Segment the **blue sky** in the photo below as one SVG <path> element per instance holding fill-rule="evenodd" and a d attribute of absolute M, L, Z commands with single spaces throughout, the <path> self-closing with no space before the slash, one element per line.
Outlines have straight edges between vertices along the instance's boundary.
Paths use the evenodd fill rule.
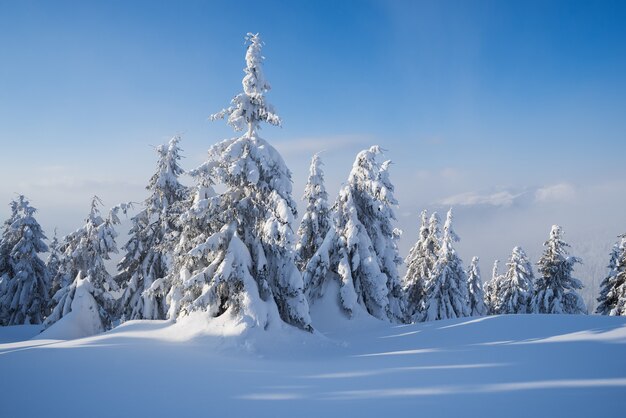
<path fill-rule="evenodd" d="M 223 122 L 209 123 L 207 116 L 223 107 L 241 88 L 245 32 L 260 32 L 266 43 L 266 74 L 274 88 L 268 97 L 285 121 L 282 129 L 267 127 L 261 134 L 281 150 L 294 175 L 294 194 L 300 198 L 311 153 L 324 149 L 330 194 L 337 192 L 357 151 L 376 142 L 389 151 L 397 187 L 399 225 L 405 230 L 404 251 L 414 238 L 419 208 L 458 207 L 458 227 L 465 260 L 477 253 L 485 258 L 504 257 L 517 242 L 535 246 L 537 253 L 550 224 L 560 222 L 576 237 L 601 228 L 605 242 L 626 229 L 622 209 L 626 203 L 624 159 L 626 146 L 626 2 L 529 1 L 316 1 L 164 2 L 155 1 L 65 2 L 0 1 L 0 142 L 2 146 L 0 200 L 7 203 L 17 193 L 26 193 L 38 208 L 46 230 L 58 225 L 62 234 L 78 226 L 95 192 L 111 205 L 121 200 L 141 200 L 156 157 L 150 146 L 162 143 L 175 134 L 182 133 L 186 169 L 200 164 L 210 144 L 234 134 Z M 1 203 L 0 214 L 4 219 L 9 207 Z"/>

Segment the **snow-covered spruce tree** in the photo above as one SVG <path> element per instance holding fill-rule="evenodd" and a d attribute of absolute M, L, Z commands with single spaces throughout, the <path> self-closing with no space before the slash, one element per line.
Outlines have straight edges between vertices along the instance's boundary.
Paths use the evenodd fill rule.
<path fill-rule="evenodd" d="M 532 300 L 533 311 L 538 313 L 567 314 L 586 314 L 586 308 L 581 296 L 576 292 L 583 287 L 581 281 L 572 277 L 572 271 L 575 264 L 581 262 L 580 258 L 566 255 L 568 244 L 562 240 L 562 228 L 555 224 L 551 229 L 549 240 L 543 244 L 546 248 L 538 263 L 538 269 L 541 276 L 536 280 L 534 296 Z"/>
<path fill-rule="evenodd" d="M 115 279 L 125 289 L 120 301 L 120 315 L 123 320 L 144 319 L 165 319 L 167 312 L 165 297 L 161 292 L 148 291 L 157 280 L 165 278 L 168 274 L 173 250 L 173 242 L 177 240 L 180 232 L 176 220 L 180 215 L 182 203 L 187 195 L 187 188 L 180 183 L 178 178 L 184 172 L 178 163 L 181 157 L 179 145 L 180 137 L 176 136 L 167 143 L 156 148 L 158 156 L 156 172 L 150 179 L 146 188 L 151 194 L 144 202 L 144 208 L 131 219 L 130 239 L 123 247 L 126 253 L 118 265 L 119 273 Z"/>
<path fill-rule="evenodd" d="M 11 204 L 15 211 L 12 224 L 8 225 L 3 238 L 2 246 L 8 249 L 7 269 L 3 276 L 3 291 L 0 297 L 0 324 L 5 325 L 38 324 L 42 322 L 47 314 L 50 280 L 48 271 L 45 264 L 38 254 L 48 251 L 48 246 L 43 242 L 46 238 L 39 224 L 34 217 L 36 210 L 23 195 Z"/>
<path fill-rule="evenodd" d="M 487 310 L 487 315 L 496 315 L 497 295 L 499 291 L 499 284 L 503 276 L 499 275 L 499 260 L 496 259 L 493 264 L 491 280 L 485 284 L 484 289 L 484 297 L 485 303 Z"/>
<path fill-rule="evenodd" d="M 306 266 L 304 277 L 307 288 L 307 295 L 312 303 L 323 295 L 326 281 L 338 275 L 340 286 L 338 298 L 341 307 L 348 315 L 352 315 L 357 304 L 362 306 L 368 313 L 377 318 L 399 322 L 405 319 L 400 282 L 396 267 L 402 262 L 398 255 L 397 242 L 400 232 L 392 227 L 392 222 L 395 218 L 393 208 L 397 203 L 393 195 L 393 188 L 388 177 L 388 163 L 379 164 L 375 157 L 381 153 L 379 146 L 374 146 L 369 149 L 360 152 L 355 161 L 347 183 L 340 192 L 337 200 L 333 207 L 333 224 L 319 249 Z"/>
<path fill-rule="evenodd" d="M 600 296 L 597 300 L 599 304 L 595 312 L 602 315 L 621 316 L 626 316 L 626 234 L 621 236 L 619 244 L 615 244 L 612 249 L 608 266 L 609 272 L 607 276 L 601 284 Z"/>
<path fill-rule="evenodd" d="M 532 313 L 532 308 L 531 304 L 533 295 L 533 287 L 534 277 L 530 261 L 521 247 L 515 247 L 507 264 L 507 272 L 501 277 L 495 290 L 493 309 L 493 314 L 519 314 Z"/>
<path fill-rule="evenodd" d="M 108 272 L 103 261 L 110 259 L 110 253 L 117 253 L 115 225 L 119 224 L 118 213 L 121 209 L 124 213 L 129 205 L 123 204 L 112 208 L 106 218 L 102 218 L 98 207 L 102 205 L 102 201 L 95 195 L 92 200 L 90 213 L 86 219 L 84 226 L 65 237 L 62 247 L 63 253 L 63 258 L 59 271 L 60 277 L 74 277 L 74 280 L 57 291 L 52 299 L 53 311 L 43 324 L 47 328 L 71 312 L 78 306 L 84 306 L 84 299 L 79 302 L 74 303 L 75 294 L 83 295 L 83 291 L 88 291 L 97 305 L 98 320 L 89 326 L 98 332 L 110 329 L 113 323 L 117 311 L 115 299 L 110 292 L 118 290 L 118 285 Z M 78 293 L 77 288 L 82 289 Z"/>
<path fill-rule="evenodd" d="M 48 246 L 49 253 L 46 261 L 46 265 L 50 276 L 51 282 L 50 289 L 50 297 L 52 297 L 60 287 L 53 290 L 54 286 L 55 288 L 54 278 L 56 278 L 62 262 L 61 244 L 58 239 L 57 235 L 57 231 L 55 227 L 54 235 L 53 238 Z"/>
<path fill-rule="evenodd" d="M 10 260 L 10 254 L 16 243 L 15 237 L 12 233 L 11 225 L 18 219 L 19 214 L 18 209 L 25 199 L 24 195 L 19 195 L 17 199 L 10 202 L 11 214 L 8 219 L 6 219 L 3 225 L 3 231 L 2 236 L 0 239 L 0 279 L 4 276 L 8 277 L 12 275 Z M 0 293 L 2 283 L 0 281 Z"/>
<path fill-rule="evenodd" d="M 405 262 L 407 265 L 407 271 L 403 280 L 403 288 L 406 300 L 406 313 L 408 322 L 417 322 L 423 313 L 424 305 L 424 292 L 433 267 L 437 259 L 437 253 L 440 247 L 439 226 L 439 219 L 437 213 L 433 213 L 429 221 L 427 215 L 427 210 L 421 211 L 421 223 L 419 231 L 418 241 L 411 249 Z"/>
<path fill-rule="evenodd" d="M 438 258 L 433 270 L 425 292 L 425 307 L 423 320 L 428 321 L 452 318 L 467 317 L 470 313 L 469 299 L 466 274 L 463 268 L 462 261 L 457 254 L 453 246 L 459 239 L 452 227 L 452 208 L 447 214 Z"/>
<path fill-rule="evenodd" d="M 330 214 L 328 202 L 328 195 L 325 188 L 323 171 L 321 166 L 323 165 L 318 153 L 313 156 L 311 163 L 308 180 L 305 189 L 303 200 L 307 202 L 307 206 L 298 230 L 299 241 L 296 247 L 296 259 L 299 269 L 303 270 L 310 259 L 320 246 L 324 238 L 330 227 Z"/>
<path fill-rule="evenodd" d="M 479 257 L 473 257 L 471 263 L 468 268 L 467 275 L 467 281 L 469 302 L 470 316 L 483 316 L 487 314 L 487 309 L 484 300 L 485 296 L 483 290 L 481 276 L 479 266 Z"/>
<path fill-rule="evenodd" d="M 279 153 L 267 142 L 258 136 L 261 121 L 279 126 L 281 120 L 264 98 L 270 87 L 263 74 L 261 48 L 263 44 L 258 35 L 248 34 L 245 75 L 243 79 L 243 92 L 234 98 L 231 106 L 212 116 L 211 119 L 227 118 L 229 124 L 237 131 L 248 129 L 242 137 L 222 141 L 210 148 L 207 162 L 191 173 L 204 188 L 212 184 L 221 185 L 226 190 L 213 197 L 211 192 L 201 196 L 184 216 L 188 222 L 204 223 L 204 230 L 190 229 L 183 232 L 180 242 L 200 244 L 184 255 L 178 263 L 182 267 L 168 296 L 171 303 L 170 314 L 173 318 L 197 310 L 205 310 L 215 317 L 229 311 L 264 328 L 272 321 L 272 311 L 277 311 L 283 321 L 308 331 L 312 330 L 307 302 L 303 293 L 302 277 L 294 261 L 295 236 L 292 227 L 296 213 L 296 204 L 292 197 L 291 174 Z"/>

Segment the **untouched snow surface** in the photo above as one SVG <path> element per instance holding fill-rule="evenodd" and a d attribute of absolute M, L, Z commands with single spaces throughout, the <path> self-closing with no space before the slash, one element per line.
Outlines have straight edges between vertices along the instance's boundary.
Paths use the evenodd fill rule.
<path fill-rule="evenodd" d="M 175 324 L 165 321 L 131 321 L 105 334 L 76 340 L 31 339 L 40 329 L 32 326 L 0 328 L 0 417 L 101 417 L 126 416 L 175 417 L 199 416 L 216 417 L 265 417 L 386 417 L 401 413 L 410 416 L 448 416 L 523 417 L 566 416 L 570 417 L 617 416 L 626 409 L 626 318 L 614 317 L 562 315 L 516 315 L 448 320 L 405 326 L 387 324 L 358 313 L 352 321 L 338 319 L 331 303 L 322 301 L 311 308 L 319 333 L 312 335 L 286 325 L 263 330 L 222 318 L 208 322 L 200 313 Z"/>

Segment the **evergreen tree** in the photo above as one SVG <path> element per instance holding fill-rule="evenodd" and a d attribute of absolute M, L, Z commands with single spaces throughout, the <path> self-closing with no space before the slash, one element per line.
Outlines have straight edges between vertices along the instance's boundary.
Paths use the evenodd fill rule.
<path fill-rule="evenodd" d="M 10 202 L 11 214 L 8 219 L 4 221 L 2 237 L 0 239 L 0 278 L 4 276 L 8 277 L 13 275 L 10 260 L 11 251 L 17 243 L 16 238 L 11 227 L 18 218 L 19 216 L 19 208 L 24 204 L 25 198 L 23 195 L 19 195 L 17 199 Z"/>
<path fill-rule="evenodd" d="M 110 292 L 119 290 L 118 285 L 108 272 L 104 264 L 104 260 L 110 260 L 110 253 L 118 253 L 115 240 L 117 236 L 114 226 L 120 223 L 117 215 L 120 210 L 126 212 L 128 205 L 124 204 L 114 207 L 105 219 L 101 217 L 99 207 L 103 202 L 95 195 L 92 200 L 90 213 L 86 219 L 84 226 L 64 238 L 63 251 L 63 259 L 59 272 L 60 277 L 74 277 L 73 281 L 58 290 L 53 297 L 53 311 L 44 323 L 46 328 L 50 326 L 72 311 L 78 286 L 82 290 L 78 294 L 88 291 L 97 304 L 98 322 L 90 325 L 99 331 L 104 331 L 111 328 L 115 319 L 116 311 L 116 301 Z M 87 281 L 88 285 L 82 282 Z"/>
<path fill-rule="evenodd" d="M 532 308 L 531 303 L 533 295 L 533 287 L 534 277 L 530 261 L 521 247 L 515 247 L 507 264 L 507 271 L 503 277 L 499 280 L 495 297 L 493 310 L 495 314 L 517 314 L 532 313 Z"/>
<path fill-rule="evenodd" d="M 609 272 L 607 276 L 601 284 L 601 288 L 600 295 L 598 299 L 599 304 L 595 312 L 602 315 L 621 316 L 626 316 L 626 234 L 621 236 L 619 244 L 615 244 L 612 249 L 608 266 Z"/>
<path fill-rule="evenodd" d="M 457 254 L 453 246 L 459 239 L 452 227 L 452 208 L 447 214 L 444 230 L 438 257 L 428 282 L 425 294 L 425 307 L 423 320 L 428 321 L 452 318 L 467 317 L 470 313 L 469 299 L 466 275 L 462 265 L 462 261 Z"/>
<path fill-rule="evenodd" d="M 292 227 L 296 213 L 296 204 L 292 197 L 291 174 L 279 153 L 267 142 L 258 136 L 260 121 L 279 126 L 281 120 L 264 98 L 270 86 L 263 76 L 261 48 L 263 44 L 258 35 L 248 34 L 245 75 L 242 83 L 244 91 L 233 99 L 232 106 L 210 117 L 216 119 L 228 117 L 228 122 L 237 132 L 247 127 L 247 133 L 240 137 L 223 141 L 210 148 L 207 162 L 191 173 L 206 191 L 211 184 L 218 184 L 226 190 L 216 196 L 212 191 L 200 197 L 183 217 L 192 224 L 202 227 L 184 230 L 179 249 L 182 255 L 178 263 L 182 268 L 169 293 L 170 315 L 174 317 L 199 309 L 208 311 L 211 315 L 220 315 L 230 308 L 247 318 L 246 312 L 251 312 L 257 324 L 267 326 L 271 320 L 271 312 L 277 309 L 281 319 L 292 325 L 311 331 L 308 305 L 303 293 L 302 277 L 295 263 L 294 254 L 295 239 Z M 183 248 L 196 244 L 193 250 L 184 254 Z M 246 309 L 240 309 L 242 301 L 250 301 Z M 250 276 L 257 285 L 251 285 Z"/>
<path fill-rule="evenodd" d="M 53 281 L 57 276 L 62 264 L 62 259 L 61 244 L 58 239 L 57 235 L 57 231 L 55 227 L 54 236 L 48 247 L 49 251 L 48 256 L 46 260 L 46 265 L 51 279 L 50 292 L 50 297 L 52 297 L 60 287 Z"/>
<path fill-rule="evenodd" d="M 546 248 L 538 263 L 540 276 L 535 283 L 535 291 L 532 303 L 534 311 L 538 313 L 573 314 L 586 314 L 586 308 L 582 299 L 577 290 L 583 287 L 582 283 L 577 279 L 571 276 L 574 265 L 581 262 L 580 258 L 566 255 L 568 244 L 562 240 L 562 230 L 560 226 L 554 225 L 551 230 L 549 239 L 543 244 Z"/>
<path fill-rule="evenodd" d="M 8 252 L 8 256 L 5 260 L 6 268 L 2 276 L 3 283 L 0 287 L 3 291 L 0 295 L 0 324 L 5 325 L 36 324 L 41 323 L 47 314 L 50 280 L 48 270 L 38 254 L 49 250 L 44 242 L 46 238 L 39 224 L 34 217 L 36 209 L 32 207 L 24 196 L 20 195 L 11 205 L 12 209 L 11 224 L 6 226 L 0 246 Z"/>
<path fill-rule="evenodd" d="M 427 214 L 427 210 L 421 211 L 421 223 L 418 236 L 418 240 L 410 250 L 409 254 L 405 261 L 407 267 L 407 271 L 403 280 L 403 288 L 406 299 L 406 308 L 407 318 L 409 322 L 416 322 L 422 313 L 425 285 L 429 277 L 436 258 L 436 254 L 430 252 L 428 246 L 429 239 L 430 235 Z"/>
<path fill-rule="evenodd" d="M 333 225 L 326 236 L 320 248 L 307 264 L 304 274 L 309 300 L 313 301 L 323 296 L 326 280 L 338 277 L 340 281 L 339 301 L 342 308 L 348 315 L 352 315 L 357 304 L 362 306 L 370 314 L 380 319 L 403 321 L 405 316 L 402 301 L 402 294 L 397 267 L 401 260 L 398 255 L 397 240 L 401 232 L 391 226 L 395 218 L 393 208 L 397 203 L 393 195 L 393 187 L 389 181 L 388 172 L 389 162 L 379 164 L 375 157 L 382 153 L 377 145 L 358 154 L 346 185 L 341 191 L 333 209 Z"/>
<path fill-rule="evenodd" d="M 487 314 L 487 309 L 484 302 L 485 296 L 483 290 L 480 270 L 478 265 L 479 261 L 479 257 L 473 257 L 467 272 L 467 281 L 470 312 L 470 316 L 483 316 Z"/>
<path fill-rule="evenodd" d="M 306 265 L 315 252 L 317 251 L 330 227 L 330 213 L 328 205 L 328 195 L 325 188 L 324 181 L 324 175 L 321 166 L 323 165 L 318 153 L 314 155 L 311 162 L 308 180 L 305 189 L 303 200 L 307 202 L 306 210 L 299 227 L 298 234 L 300 238 L 296 248 L 296 259 L 300 270 L 303 270 Z"/>
<path fill-rule="evenodd" d="M 131 219 L 132 223 L 129 241 L 124 245 L 125 255 L 118 265 L 119 273 L 115 280 L 125 287 L 120 303 L 120 313 L 125 320 L 140 319 L 165 319 L 167 311 L 166 301 L 161 293 L 148 291 L 156 280 L 166 277 L 171 263 L 172 244 L 178 237 L 180 232 L 175 219 L 180 216 L 181 207 L 188 190 L 177 179 L 184 171 L 179 165 L 180 156 L 179 137 L 174 137 L 166 144 L 157 147 L 158 159 L 156 172 L 150 179 L 146 188 L 151 194 L 145 201 L 143 209 Z"/>
<path fill-rule="evenodd" d="M 487 282 L 484 288 L 485 296 L 485 303 L 487 310 L 487 315 L 495 315 L 497 310 L 498 303 L 497 296 L 499 292 L 499 286 L 503 276 L 499 275 L 498 271 L 499 267 L 499 260 L 495 260 L 493 265 L 492 272 L 492 276 L 491 281 Z"/>

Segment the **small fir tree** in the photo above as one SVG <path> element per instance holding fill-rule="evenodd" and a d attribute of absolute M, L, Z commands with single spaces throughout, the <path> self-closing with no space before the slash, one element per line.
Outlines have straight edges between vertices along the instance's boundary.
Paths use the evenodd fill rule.
<path fill-rule="evenodd" d="M 466 275 L 462 265 L 462 261 L 457 254 L 453 246 L 459 239 L 452 227 L 452 208 L 447 214 L 439 255 L 426 288 L 425 301 L 424 321 L 428 321 L 444 319 L 465 317 L 470 314 L 469 300 Z"/>
<path fill-rule="evenodd" d="M 110 329 L 114 323 L 117 311 L 116 301 L 111 292 L 119 289 L 117 284 L 106 268 L 104 262 L 110 259 L 110 253 L 117 253 L 115 225 L 119 224 L 118 211 L 126 212 L 128 205 L 124 204 L 112 208 L 107 217 L 102 219 L 99 208 L 103 202 L 96 195 L 92 200 L 90 213 L 85 220 L 84 226 L 64 238 L 63 253 L 63 259 L 59 273 L 64 277 L 74 277 L 74 280 L 57 291 L 53 297 L 53 311 L 43 324 L 47 328 L 71 312 L 74 305 L 74 298 L 78 288 L 89 291 L 97 304 L 98 321 L 89 327 L 102 331 Z M 83 280 L 89 282 L 89 285 L 81 284 Z"/>
<path fill-rule="evenodd" d="M 308 180 L 305 189 L 303 200 L 307 202 L 307 206 L 298 230 L 299 241 L 296 247 L 296 259 L 300 270 L 303 270 L 306 265 L 315 252 L 317 251 L 330 227 L 330 213 L 328 203 L 328 195 L 325 188 L 324 181 L 324 176 L 322 168 L 323 164 L 318 154 L 314 155 L 311 162 Z"/>
<path fill-rule="evenodd" d="M 11 227 L 17 220 L 19 216 L 19 208 L 23 205 L 26 198 L 22 195 L 19 195 L 17 199 L 11 201 L 9 205 L 11 209 L 11 214 L 8 219 L 4 221 L 2 237 L 0 239 L 0 277 L 6 276 L 8 277 L 13 275 L 13 273 L 10 261 L 12 250 L 17 243 L 16 238 Z"/>
<path fill-rule="evenodd" d="M 470 316 L 483 316 L 487 314 L 487 309 L 484 302 L 485 296 L 483 290 L 479 266 L 479 257 L 473 257 L 467 272 L 467 281 L 469 302 Z"/>
<path fill-rule="evenodd" d="M 351 317 L 357 305 L 361 305 L 368 313 L 377 318 L 399 322 L 403 321 L 405 316 L 397 267 L 401 260 L 398 255 L 397 242 L 400 232 L 392 227 L 392 222 L 395 218 L 393 208 L 396 204 L 388 174 L 389 163 L 379 164 L 375 157 L 381 153 L 379 146 L 374 146 L 358 154 L 346 185 L 341 191 L 333 209 L 333 225 L 319 249 L 306 266 L 304 274 L 308 298 L 312 302 L 323 296 L 326 280 L 336 277 L 340 280 L 339 300 L 341 308 Z"/>
<path fill-rule="evenodd" d="M 0 324 L 5 325 L 39 324 L 43 321 L 47 313 L 50 281 L 49 274 L 45 264 L 38 254 L 48 251 L 48 246 L 43 242 L 46 238 L 39 224 L 34 217 L 36 211 L 25 197 L 21 195 L 11 205 L 13 211 L 11 219 L 12 223 L 7 226 L 0 247 L 8 249 L 7 267 L 1 279 L 4 283 L 0 287 L 3 291 L 0 295 Z"/>
<path fill-rule="evenodd" d="M 497 297 L 499 290 L 500 282 L 503 276 L 499 275 L 498 271 L 499 269 L 499 260 L 496 259 L 493 264 L 491 281 L 487 282 L 484 288 L 485 296 L 485 303 L 487 310 L 487 315 L 495 315 L 497 311 L 498 302 Z"/>
<path fill-rule="evenodd" d="M 626 234 L 620 236 L 620 242 L 614 245 L 611 252 L 608 266 L 609 272 L 607 277 L 602 281 L 600 295 L 598 299 L 599 304 L 595 312 L 602 315 L 621 316 L 626 316 Z"/>
<path fill-rule="evenodd" d="M 51 279 L 50 292 L 50 297 L 52 297 L 61 286 L 55 286 L 54 278 L 55 280 L 61 267 L 62 260 L 61 243 L 58 239 L 57 231 L 55 227 L 53 238 L 48 246 L 49 252 L 48 256 L 46 260 L 46 265 Z"/>
<path fill-rule="evenodd" d="M 532 307 L 533 287 L 534 277 L 530 261 L 521 247 L 515 247 L 507 264 L 507 271 L 499 281 L 496 291 L 493 311 L 496 314 L 523 314 L 532 312 Z"/>
<path fill-rule="evenodd" d="M 551 230 L 549 239 L 544 243 L 545 249 L 543 254 L 538 263 L 540 276 L 536 281 L 534 296 L 532 302 L 533 310 L 538 313 L 561 314 L 586 314 L 586 309 L 585 305 L 577 290 L 583 287 L 581 281 L 572 277 L 573 266 L 581 261 L 578 257 L 568 256 L 567 251 L 568 245 L 562 238 L 563 232 L 560 226 L 554 225 Z"/>
<path fill-rule="evenodd" d="M 132 226 L 129 233 L 130 238 L 123 248 L 127 252 L 118 265 L 119 273 L 115 280 L 125 287 L 120 303 L 120 314 L 125 320 L 140 319 L 165 319 L 167 311 L 166 301 L 162 293 L 148 291 L 157 280 L 164 278 L 168 275 L 173 245 L 180 232 L 175 219 L 180 216 L 182 204 L 187 194 L 187 188 L 180 183 L 178 178 L 184 172 L 179 163 L 180 157 L 179 136 L 172 138 L 167 144 L 156 147 L 158 157 L 156 173 L 151 177 L 146 189 L 151 193 L 144 203 L 144 209 L 132 218 Z"/>
<path fill-rule="evenodd" d="M 403 282 L 404 293 L 406 298 L 406 310 L 408 322 L 417 322 L 423 313 L 424 307 L 424 298 L 426 285 L 437 258 L 437 253 L 439 249 L 438 224 L 438 215 L 434 213 L 429 222 L 426 209 L 421 212 L 421 222 L 418 239 L 416 243 L 411 249 L 405 262 L 407 266 L 407 270 Z M 431 234 L 431 227 L 434 232 Z"/>

